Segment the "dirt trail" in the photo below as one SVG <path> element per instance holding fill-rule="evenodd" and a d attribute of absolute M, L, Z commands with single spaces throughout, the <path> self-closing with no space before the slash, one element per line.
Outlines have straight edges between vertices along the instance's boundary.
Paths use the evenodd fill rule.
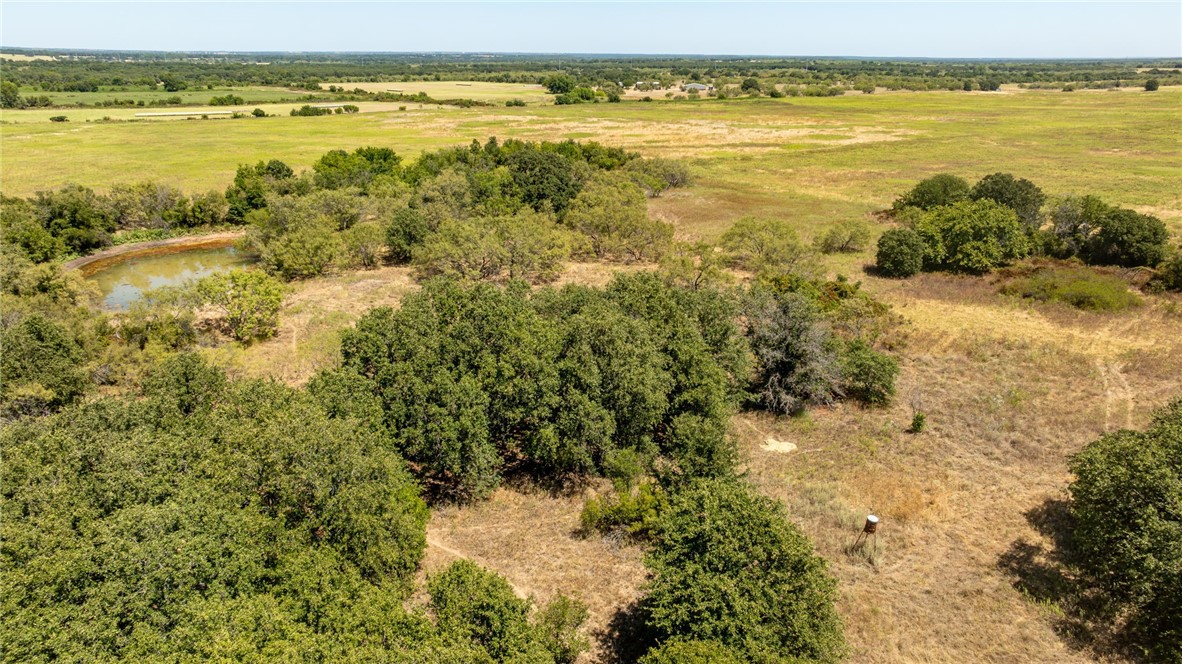
<path fill-rule="evenodd" d="M 429 534 L 426 539 L 427 546 L 436 549 L 457 558 L 470 560 L 487 569 L 494 569 L 494 567 L 476 557 L 444 544 L 440 542 Z M 507 575 L 501 574 L 512 588 L 515 594 L 522 599 L 526 599 L 537 594 L 527 588 L 515 583 Z"/>

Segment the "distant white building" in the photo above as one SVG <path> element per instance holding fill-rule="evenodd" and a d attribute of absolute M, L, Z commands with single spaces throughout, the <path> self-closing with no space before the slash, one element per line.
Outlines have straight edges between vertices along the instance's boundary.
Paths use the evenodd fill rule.
<path fill-rule="evenodd" d="M 681 86 L 682 91 L 691 92 L 707 92 L 713 90 L 713 86 L 697 83 L 689 83 Z"/>

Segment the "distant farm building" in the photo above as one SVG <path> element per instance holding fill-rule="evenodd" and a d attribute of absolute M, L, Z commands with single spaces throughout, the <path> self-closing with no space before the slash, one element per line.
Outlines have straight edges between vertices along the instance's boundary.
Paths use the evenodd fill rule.
<path fill-rule="evenodd" d="M 689 92 L 708 92 L 713 90 L 713 86 L 697 83 L 689 83 L 681 86 L 682 91 Z"/>

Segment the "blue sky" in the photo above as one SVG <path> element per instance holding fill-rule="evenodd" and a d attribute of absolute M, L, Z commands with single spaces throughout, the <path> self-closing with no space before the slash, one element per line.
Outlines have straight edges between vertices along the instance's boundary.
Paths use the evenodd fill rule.
<path fill-rule="evenodd" d="M 671 53 L 706 54 L 1048 58 L 1065 57 L 1182 57 L 1182 0 L 1150 2 L 766 2 L 345 2 L 70 2 L 3 0 L 0 4 L 0 44 L 7 46 L 109 49 L 269 51 L 445 51 L 568 53 Z"/>

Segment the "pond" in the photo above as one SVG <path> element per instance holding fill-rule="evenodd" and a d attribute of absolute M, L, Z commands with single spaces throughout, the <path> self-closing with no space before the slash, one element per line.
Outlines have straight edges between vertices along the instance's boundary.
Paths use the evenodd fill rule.
<path fill-rule="evenodd" d="M 177 286 L 211 274 L 250 264 L 250 259 L 242 255 L 232 246 L 188 248 L 179 247 L 171 248 L 164 247 L 147 252 L 117 256 L 108 261 L 96 262 L 80 268 L 84 276 L 97 284 L 102 294 L 104 309 L 125 310 L 134 302 L 142 298 L 148 290 L 169 286 Z"/>

